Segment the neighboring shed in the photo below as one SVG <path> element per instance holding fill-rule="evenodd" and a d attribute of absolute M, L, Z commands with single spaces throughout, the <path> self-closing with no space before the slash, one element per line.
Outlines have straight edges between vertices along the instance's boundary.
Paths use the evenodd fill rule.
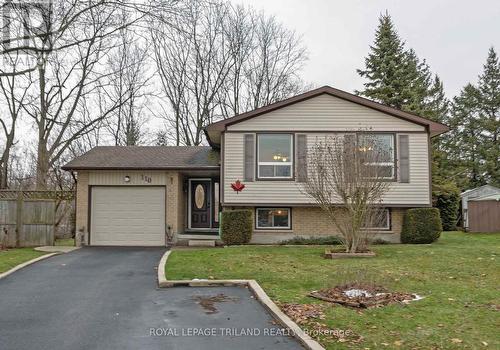
<path fill-rule="evenodd" d="M 469 228 L 469 232 L 500 232 L 500 194 L 491 195 L 470 200 L 468 204 Z"/>
<path fill-rule="evenodd" d="M 500 194 L 500 188 L 495 187 L 491 185 L 484 185 L 473 189 L 470 189 L 462 193 L 461 192 L 462 205 L 462 209 L 463 227 L 468 230 L 469 226 L 469 222 L 468 213 L 469 212 L 468 203 L 469 201 L 487 196 Z"/>

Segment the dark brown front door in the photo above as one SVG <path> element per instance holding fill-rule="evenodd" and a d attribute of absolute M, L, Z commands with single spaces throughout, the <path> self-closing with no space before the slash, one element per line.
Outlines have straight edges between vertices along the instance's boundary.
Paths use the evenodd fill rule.
<path fill-rule="evenodd" d="M 210 214 L 211 210 L 211 180 L 191 180 L 190 195 L 190 207 L 191 213 L 190 228 L 210 228 L 211 222 L 211 218 Z"/>

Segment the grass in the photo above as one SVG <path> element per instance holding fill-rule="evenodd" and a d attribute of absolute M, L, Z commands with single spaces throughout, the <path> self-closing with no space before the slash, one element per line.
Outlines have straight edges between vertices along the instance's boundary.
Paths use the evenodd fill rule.
<path fill-rule="evenodd" d="M 54 245 L 57 246 L 75 246 L 75 242 L 74 238 L 70 238 L 68 239 L 56 239 Z"/>
<path fill-rule="evenodd" d="M 354 281 L 374 282 L 396 291 L 417 293 L 426 297 L 406 306 L 394 304 L 389 306 L 361 311 L 327 304 L 325 323 L 332 328 L 353 331 L 365 339 L 360 343 L 339 343 L 332 339 L 321 338 L 320 342 L 329 349 L 379 349 L 457 349 L 500 348 L 500 313 L 491 306 L 500 304 L 499 284 L 500 276 L 500 234 L 468 234 L 460 232 L 445 232 L 439 241 L 431 245 L 377 245 L 372 248 L 377 254 L 377 258 L 328 260 L 322 258 L 325 247 L 255 246 L 240 246 L 217 249 L 178 250 L 171 253 L 166 269 L 168 279 L 214 278 L 256 279 L 274 301 L 307 304 L 320 302 L 306 296 L 310 291 Z"/>
<path fill-rule="evenodd" d="M 0 274 L 22 263 L 27 261 L 38 257 L 47 253 L 35 251 L 34 249 L 30 248 L 15 248 L 11 249 L 5 250 L 0 250 Z"/>

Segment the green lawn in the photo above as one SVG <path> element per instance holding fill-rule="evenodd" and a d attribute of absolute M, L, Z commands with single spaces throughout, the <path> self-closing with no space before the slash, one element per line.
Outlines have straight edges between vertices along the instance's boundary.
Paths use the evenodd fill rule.
<path fill-rule="evenodd" d="M 377 245 L 372 247 L 378 257 L 337 260 L 327 260 L 322 258 L 325 247 L 244 246 L 215 249 L 175 250 L 170 257 L 166 269 L 167 279 L 215 278 L 256 279 L 274 301 L 281 302 L 309 304 L 319 302 L 307 296 L 310 291 L 353 281 L 365 281 L 378 283 L 392 290 L 417 293 L 426 297 L 406 306 L 395 304 L 385 307 L 360 311 L 328 304 L 325 309 L 327 317 L 323 322 L 331 328 L 353 331 L 365 339 L 360 343 L 339 343 L 332 339 L 321 339 L 322 344 L 329 349 L 369 348 L 430 349 L 459 349 L 500 348 L 500 310 L 500 263 L 500 234 L 469 234 L 458 232 L 445 232 L 439 241 L 431 245 Z"/>
<path fill-rule="evenodd" d="M 75 246 L 75 242 L 74 238 L 69 238 L 67 239 L 56 239 L 54 245 L 57 246 Z"/>
<path fill-rule="evenodd" d="M 22 263 L 48 253 L 35 251 L 34 249 L 30 248 L 15 248 L 11 249 L 5 250 L 0 250 L 0 274 Z"/>

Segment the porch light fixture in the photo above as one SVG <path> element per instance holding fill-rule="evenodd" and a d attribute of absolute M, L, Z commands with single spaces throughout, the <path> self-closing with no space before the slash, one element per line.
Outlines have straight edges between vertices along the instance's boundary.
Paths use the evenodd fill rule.
<path fill-rule="evenodd" d="M 130 175 L 129 177 L 128 175 L 124 177 L 124 181 L 125 183 L 129 183 L 130 181 Z"/>

